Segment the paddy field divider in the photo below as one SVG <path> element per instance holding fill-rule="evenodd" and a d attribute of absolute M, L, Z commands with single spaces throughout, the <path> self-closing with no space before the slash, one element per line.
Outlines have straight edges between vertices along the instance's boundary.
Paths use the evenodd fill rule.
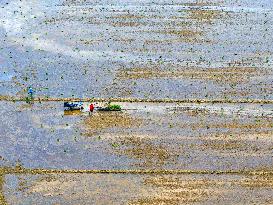
<path fill-rule="evenodd" d="M 267 99 L 167 99 L 169 98 L 163 99 L 152 99 L 130 98 L 64 98 L 44 97 L 37 97 L 32 100 L 35 102 L 67 102 L 65 101 L 74 102 L 79 102 L 77 101 L 86 102 L 113 102 L 144 103 L 214 103 L 233 104 L 245 103 L 248 104 L 273 104 L 273 100 Z M 10 101 L 15 102 L 26 101 L 26 98 L 22 97 L 2 96 L 0 96 L 0 101 Z"/>

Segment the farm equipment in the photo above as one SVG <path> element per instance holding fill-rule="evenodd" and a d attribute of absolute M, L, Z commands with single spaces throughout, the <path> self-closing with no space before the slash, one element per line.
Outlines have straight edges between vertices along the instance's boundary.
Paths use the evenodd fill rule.
<path fill-rule="evenodd" d="M 64 108 L 68 110 L 82 110 L 83 108 L 83 103 L 81 102 L 64 102 Z"/>

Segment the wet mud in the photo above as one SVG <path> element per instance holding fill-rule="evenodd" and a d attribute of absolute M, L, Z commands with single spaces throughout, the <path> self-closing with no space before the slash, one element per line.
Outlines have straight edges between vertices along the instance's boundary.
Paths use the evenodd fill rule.
<path fill-rule="evenodd" d="M 148 176 L 124 175 L 83 174 L 79 175 L 73 174 L 30 175 L 29 174 L 21 175 L 14 175 L 10 174 L 5 176 L 6 183 L 2 188 L 1 194 L 8 194 L 7 198 L 1 200 L 2 204 L 19 204 L 24 201 L 29 203 L 42 204 L 50 204 L 54 203 L 63 204 L 76 204 L 74 203 L 88 204 L 92 203 L 97 204 L 103 204 L 107 203 L 114 204 L 177 204 L 192 203 L 196 204 L 227 203 L 272 203 L 272 193 L 270 192 L 272 176 L 239 176 L 237 175 L 220 177 L 216 175 L 154 175 Z"/>

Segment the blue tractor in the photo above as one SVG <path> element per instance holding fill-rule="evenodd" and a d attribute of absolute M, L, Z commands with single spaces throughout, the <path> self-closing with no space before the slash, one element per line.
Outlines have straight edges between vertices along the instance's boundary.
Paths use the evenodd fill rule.
<path fill-rule="evenodd" d="M 85 109 L 83 107 L 83 103 L 81 102 L 64 102 L 64 108 L 68 110 L 80 110 Z"/>

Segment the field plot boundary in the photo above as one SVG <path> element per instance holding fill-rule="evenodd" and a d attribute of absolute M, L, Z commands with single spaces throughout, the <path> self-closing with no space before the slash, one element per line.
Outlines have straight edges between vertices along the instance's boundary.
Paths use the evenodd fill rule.
<path fill-rule="evenodd" d="M 2 169 L 0 174 L 34 174 L 32 175 L 41 174 L 124 174 L 147 175 L 186 175 L 190 174 L 207 175 L 261 175 L 259 176 L 267 175 L 273 175 L 273 171 L 241 170 L 224 170 L 226 171 L 220 170 L 140 170 L 105 170 L 95 170 L 97 169 L 90 170 L 64 169 L 66 170 L 48 169 L 30 169 L 18 167 L 14 168 L 2 168 Z"/>
<path fill-rule="evenodd" d="M 273 104 L 273 100 L 259 99 L 149 99 L 127 98 L 58 98 L 42 97 L 38 97 L 33 100 L 35 102 L 63 102 L 67 101 L 76 102 L 74 101 L 88 102 L 92 101 L 99 102 L 122 102 L 143 103 L 214 103 L 233 104 L 240 104 L 244 103 L 257 104 Z M 26 101 L 26 98 L 22 98 L 7 96 L 0 96 L 0 101 L 14 101 L 12 102 L 21 101 Z"/>

